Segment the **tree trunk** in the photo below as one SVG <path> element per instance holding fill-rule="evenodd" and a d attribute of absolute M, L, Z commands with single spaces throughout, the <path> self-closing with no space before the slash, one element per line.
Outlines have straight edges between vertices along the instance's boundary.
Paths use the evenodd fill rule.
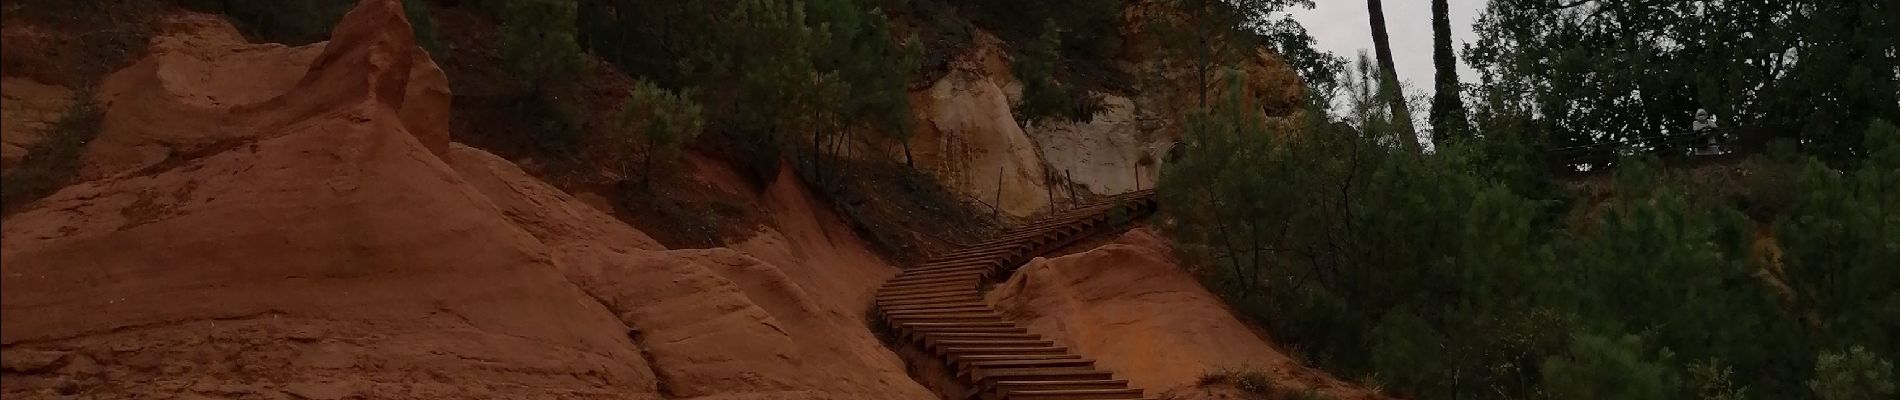
<path fill-rule="evenodd" d="M 1380 96 L 1388 101 L 1392 120 L 1400 136 L 1401 142 L 1409 151 L 1419 151 L 1420 147 L 1408 108 L 1405 101 L 1395 69 L 1383 13 L 1382 0 L 1368 0 L 1369 19 L 1375 48 L 1375 52 L 1381 75 Z"/>
<path fill-rule="evenodd" d="M 1434 34 L 1434 53 L 1435 77 L 1434 96 L 1429 118 L 1432 129 L 1432 139 L 1435 146 L 1441 148 L 1450 142 L 1462 139 L 1469 135 L 1465 107 L 1462 101 L 1455 54 L 1452 45 L 1447 0 L 1432 0 L 1432 27 Z"/>
<path fill-rule="evenodd" d="M 1196 80 L 1198 96 L 1198 107 L 1203 108 L 1207 107 L 1208 90 L 1207 81 L 1207 75 L 1211 61 L 1211 46 L 1207 31 L 1203 30 L 1198 36 L 1196 71 Z M 1207 23 L 1205 16 L 1206 5 L 1204 1 L 1200 7 L 1196 7 L 1196 23 Z"/>

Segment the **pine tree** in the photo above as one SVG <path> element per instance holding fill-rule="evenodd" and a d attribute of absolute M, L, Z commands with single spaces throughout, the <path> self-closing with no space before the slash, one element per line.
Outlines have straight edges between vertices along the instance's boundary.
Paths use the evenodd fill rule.
<path fill-rule="evenodd" d="M 776 169 L 781 146 L 798 143 L 790 139 L 803 134 L 814 134 L 830 121 L 830 116 L 822 113 L 826 100 L 840 98 L 836 76 L 817 69 L 812 55 L 824 47 L 829 39 L 825 31 L 808 27 L 804 2 L 785 0 L 741 0 L 725 21 L 731 34 L 721 36 L 720 48 L 724 50 L 736 88 L 732 103 L 724 112 L 733 113 L 739 124 L 735 134 L 750 135 L 734 140 L 749 163 L 758 173 Z"/>
<path fill-rule="evenodd" d="M 1055 76 L 1061 61 L 1061 38 L 1060 27 L 1051 19 L 1044 22 L 1042 34 L 1024 50 L 1014 62 L 1013 69 L 1023 86 L 1021 99 L 1015 106 L 1015 115 L 1020 125 L 1027 127 L 1048 118 L 1069 115 L 1071 110 L 1077 107 L 1077 101 L 1066 87 L 1056 80 Z"/>
<path fill-rule="evenodd" d="M 1415 131 L 1412 126 L 1413 120 L 1401 89 L 1401 85 L 1395 68 L 1381 0 L 1367 0 L 1372 37 L 1380 73 L 1379 82 L 1379 97 L 1387 102 L 1388 110 L 1400 137 L 1400 143 L 1413 152 L 1421 150 Z"/>
<path fill-rule="evenodd" d="M 1430 112 L 1430 121 L 1433 141 L 1437 148 L 1443 148 L 1450 143 L 1464 138 L 1469 130 L 1465 107 L 1462 97 L 1462 90 L 1457 73 L 1457 60 L 1453 50 L 1447 0 L 1432 0 L 1433 57 L 1435 73 L 1434 86 L 1434 95 Z"/>
<path fill-rule="evenodd" d="M 813 0 L 811 23 L 823 27 L 829 40 L 823 50 L 817 54 L 816 69 L 835 72 L 848 93 L 840 102 L 832 103 L 846 137 L 833 142 L 846 143 L 851 131 L 864 130 L 876 133 L 883 139 L 902 143 L 907 150 L 912 127 L 907 86 L 912 72 L 920 61 L 922 50 L 915 40 L 900 44 L 892 35 L 887 16 L 867 0 Z M 906 150 L 906 162 L 910 161 Z"/>
<path fill-rule="evenodd" d="M 672 155 L 684 144 L 692 141 L 704 128 L 705 122 L 702 107 L 696 102 L 684 95 L 663 89 L 648 81 L 641 80 L 636 83 L 617 118 L 618 128 L 610 133 L 610 150 L 620 155 L 615 159 L 622 160 L 621 173 L 623 178 L 635 175 L 632 152 L 638 148 L 642 153 L 637 174 L 642 188 L 648 187 L 656 170 L 655 161 L 660 158 Z"/>

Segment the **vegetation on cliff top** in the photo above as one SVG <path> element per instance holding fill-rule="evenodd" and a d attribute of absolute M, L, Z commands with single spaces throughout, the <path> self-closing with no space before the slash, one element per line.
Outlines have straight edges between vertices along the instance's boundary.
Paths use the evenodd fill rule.
<path fill-rule="evenodd" d="M 1475 105 L 1459 135 L 1439 140 L 1435 152 L 1417 152 L 1399 144 L 1407 126 L 1379 91 L 1379 67 L 1364 57 L 1354 70 L 1337 72 L 1346 88 L 1343 111 L 1318 97 L 1301 128 L 1278 132 L 1235 97 L 1215 102 L 1190 118 L 1181 158 L 1167 165 L 1159 188 L 1166 227 L 1215 290 L 1316 364 L 1414 398 L 1881 399 L 1895 396 L 1893 362 L 1900 350 L 1900 229 L 1900 132 L 1893 76 L 1900 68 L 1890 16 L 1892 5 L 1863 2 L 1530 2 L 1492 2 L 1467 53 L 1481 73 L 1478 85 L 1457 85 Z M 1684 171 L 1643 155 L 1617 160 L 1607 197 L 1570 190 L 1543 158 L 1543 148 L 1689 131 L 1688 118 L 1702 107 L 1719 110 L 1724 125 L 1772 126 L 1782 139 L 1730 194 L 1695 186 Z M 1638 154 L 1654 145 L 1635 141 L 1630 146 Z"/>

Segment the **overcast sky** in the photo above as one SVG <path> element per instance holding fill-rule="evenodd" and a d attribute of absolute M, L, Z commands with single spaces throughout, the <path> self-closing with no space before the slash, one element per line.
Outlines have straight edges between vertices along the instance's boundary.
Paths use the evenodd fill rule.
<path fill-rule="evenodd" d="M 1430 0 L 1383 0 L 1383 7 L 1396 68 L 1400 80 L 1410 83 L 1416 91 L 1431 95 L 1433 82 L 1431 13 Z M 1362 48 L 1371 56 L 1372 43 L 1366 2 L 1361 0 L 1315 0 L 1316 8 L 1309 10 L 1295 8 L 1290 13 L 1308 29 L 1322 51 L 1329 51 L 1352 62 Z M 1463 45 L 1475 39 L 1471 26 L 1485 5 L 1485 0 L 1448 0 L 1449 17 L 1453 34 L 1453 49 L 1462 52 Z M 1468 85 L 1475 80 L 1475 72 L 1468 67 L 1461 56 L 1459 78 Z M 1421 109 L 1413 113 L 1421 119 L 1425 114 Z"/>

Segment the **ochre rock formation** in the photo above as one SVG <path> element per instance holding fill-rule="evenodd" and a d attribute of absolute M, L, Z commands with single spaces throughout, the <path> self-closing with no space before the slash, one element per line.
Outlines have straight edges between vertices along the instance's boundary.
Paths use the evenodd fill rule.
<path fill-rule="evenodd" d="M 397 111 L 408 85 L 414 45 L 396 0 L 370 0 L 353 9 L 304 79 L 271 80 L 282 96 L 266 96 L 258 86 L 215 87 L 233 76 L 199 78 L 197 87 L 162 78 L 141 89 L 119 86 L 108 118 L 165 117 L 146 124 L 124 126 L 141 118 L 118 119 L 117 143 L 95 143 L 94 151 L 125 144 L 222 143 L 156 158 L 100 158 L 96 166 L 121 172 L 76 184 L 5 220 L 1 302 L 5 355 L 37 354 L 53 360 L 35 368 L 7 370 L 6 394 L 87 394 L 116 397 L 195 393 L 206 396 L 296 396 L 310 398 L 528 398 L 543 397 L 652 398 L 656 381 L 620 322 L 561 275 L 546 247 L 502 217 L 500 210 L 469 186 L 412 134 Z M 240 122 L 226 131 L 153 131 L 159 128 L 209 127 L 223 121 Z M 168 75 L 148 60 L 127 73 Z M 241 74 L 242 68 L 209 62 L 202 70 Z M 218 108 L 225 102 L 280 105 L 245 109 Z M 248 62 L 289 57 L 238 53 Z M 193 34 L 160 39 L 159 43 L 191 43 Z M 158 49 L 156 59 L 178 53 Z"/>
<path fill-rule="evenodd" d="M 291 125 L 332 109 L 335 103 L 374 93 L 377 100 L 398 111 L 404 126 L 429 150 L 440 157 L 448 149 L 448 79 L 409 34 L 388 31 L 387 27 L 407 24 L 404 15 L 354 13 L 339 24 L 331 41 L 292 48 L 277 44 L 248 44 L 234 28 L 218 16 L 187 13 L 168 19 L 148 49 L 148 57 L 104 79 L 96 97 L 108 109 L 102 130 L 87 152 L 81 178 L 92 179 L 184 160 L 240 142 L 265 139 L 288 132 Z M 280 96 L 294 89 L 294 96 Z"/>
<path fill-rule="evenodd" d="M 895 273 L 788 172 L 746 205 L 769 211 L 773 222 L 733 249 L 667 250 L 644 234 L 486 152 L 448 143 L 449 92 L 441 72 L 415 45 L 397 0 L 366 0 L 344 18 L 329 43 L 302 47 L 245 44 L 225 22 L 192 13 L 173 20 L 146 59 L 108 79 L 99 96 L 107 108 L 107 128 L 89 148 L 81 181 L 27 207 L 0 225 L 1 396 L 31 398 L 83 395 L 106 397 L 457 399 L 927 399 L 931 394 L 906 376 L 901 363 L 867 328 L 864 317 L 874 286 Z"/>
<path fill-rule="evenodd" d="M 1046 210 L 1049 199 L 1044 166 L 1036 147 L 1013 116 L 1008 88 L 1015 86 L 1009 67 L 1009 59 L 999 39 L 977 30 L 974 44 L 963 54 L 951 62 L 950 72 L 925 89 L 910 94 L 914 117 L 917 121 L 915 135 L 910 142 L 917 166 L 931 173 L 948 188 L 1001 209 L 1006 214 L 1022 217 Z"/>
<path fill-rule="evenodd" d="M 1048 337 L 1096 361 L 1098 366 L 1150 393 L 1192 392 L 1202 374 L 1233 370 L 1257 370 L 1273 378 L 1280 387 L 1314 390 L 1341 399 L 1376 398 L 1313 369 L 1301 366 L 1274 347 L 1266 337 L 1235 317 L 1219 298 L 1209 292 L 1173 258 L 1169 244 L 1144 227 L 1125 233 L 1113 243 L 1080 253 L 1053 258 L 1038 258 L 1016 272 L 1009 280 L 994 287 L 988 295 L 989 303 L 1034 333 Z"/>
<path fill-rule="evenodd" d="M 871 256 L 862 241 L 840 229 L 846 226 L 817 205 L 789 170 L 753 201 L 778 220 L 740 248 L 666 250 L 643 233 L 530 176 L 505 159 L 455 144 L 449 161 L 474 187 L 494 201 L 507 218 L 547 245 L 560 272 L 624 323 L 639 343 L 666 397 L 773 399 L 923 399 L 930 394 L 905 376 L 901 362 L 869 333 L 862 319 L 870 290 L 896 270 Z M 843 234 L 830 236 L 808 234 L 826 231 Z"/>

